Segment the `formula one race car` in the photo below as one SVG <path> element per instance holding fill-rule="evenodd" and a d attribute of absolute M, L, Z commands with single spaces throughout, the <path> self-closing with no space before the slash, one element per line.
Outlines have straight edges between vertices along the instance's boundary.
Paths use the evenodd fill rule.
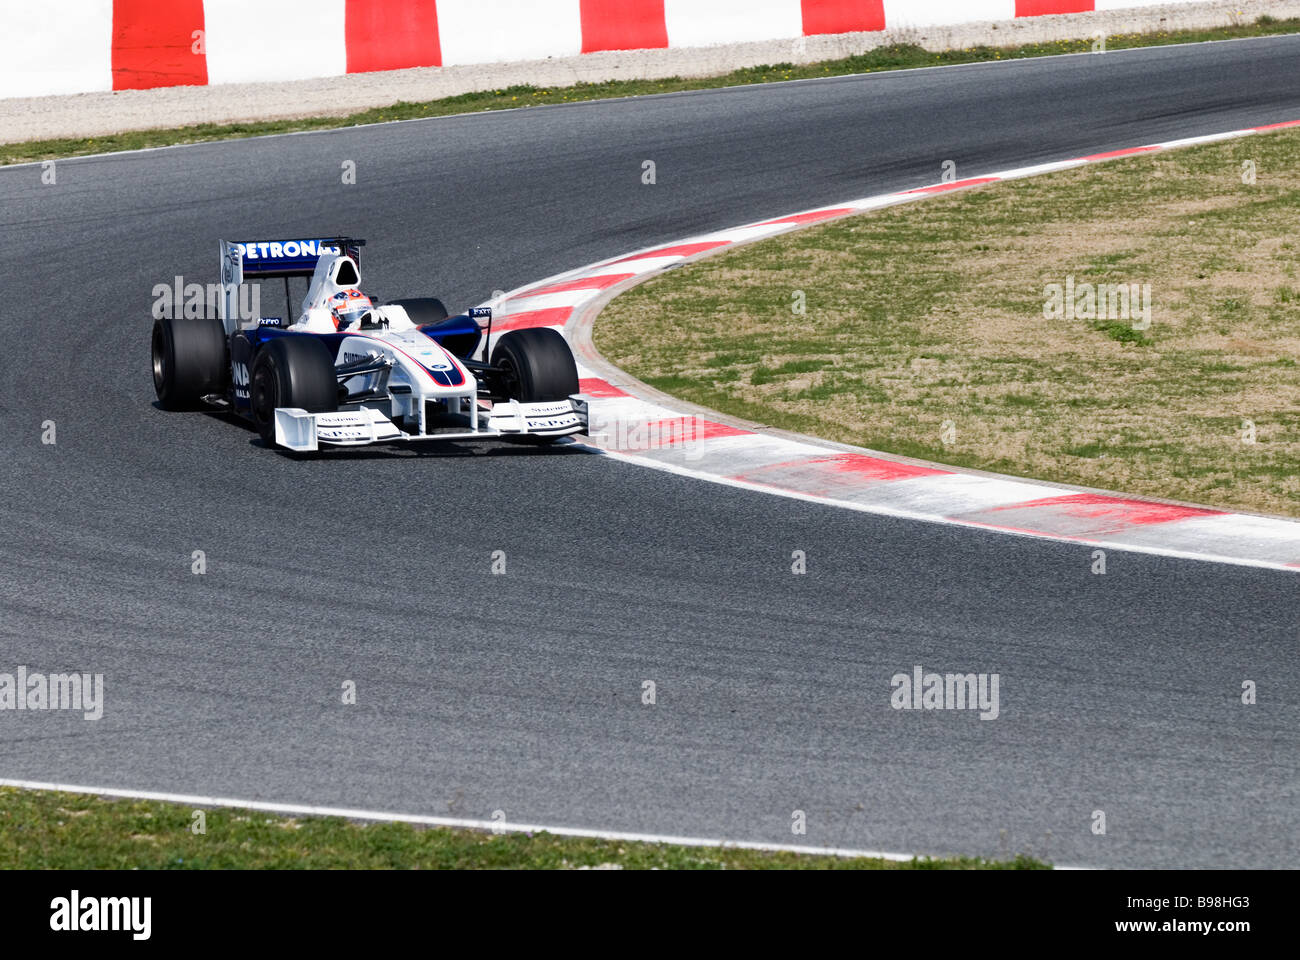
<path fill-rule="evenodd" d="M 521 438 L 540 443 L 587 430 L 587 412 L 573 356 L 564 338 L 552 329 L 522 329 L 499 334 L 493 344 L 490 308 L 478 308 L 452 318 L 437 298 L 411 298 L 375 305 L 360 289 L 359 250 L 364 241 L 342 237 L 328 239 L 221 242 L 221 279 L 216 316 L 161 317 L 155 321 L 152 336 L 153 379 L 160 405 L 167 409 L 224 408 L 253 421 L 265 442 L 297 451 L 316 451 L 322 443 L 339 447 L 403 441 Z M 291 311 L 290 279 L 310 277 L 300 314 L 293 323 L 278 317 L 242 316 L 261 298 L 248 296 L 248 283 L 284 277 L 286 307 Z"/>

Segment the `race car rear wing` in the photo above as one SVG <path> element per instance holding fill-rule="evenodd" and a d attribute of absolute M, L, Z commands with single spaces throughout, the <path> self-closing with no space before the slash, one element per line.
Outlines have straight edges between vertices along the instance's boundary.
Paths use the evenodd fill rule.
<path fill-rule="evenodd" d="M 221 317 L 228 333 L 232 332 L 238 316 L 238 287 L 247 280 L 285 279 L 286 300 L 290 299 L 288 283 L 290 277 L 312 277 L 320 255 L 344 253 L 359 264 L 359 248 L 365 244 L 365 240 L 341 236 L 323 238 L 264 241 L 220 241 Z"/>

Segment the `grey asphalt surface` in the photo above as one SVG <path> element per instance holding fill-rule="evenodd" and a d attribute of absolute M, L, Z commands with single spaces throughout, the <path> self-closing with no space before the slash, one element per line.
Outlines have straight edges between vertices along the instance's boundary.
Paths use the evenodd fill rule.
<path fill-rule="evenodd" d="M 217 416 L 163 413 L 153 405 L 147 345 L 155 283 L 216 281 L 216 240 L 348 232 L 368 238 L 362 273 L 379 296 L 441 294 L 452 306 L 630 249 L 838 200 L 933 182 L 949 158 L 962 175 L 1300 117 L 1300 37 L 797 83 L 475 116 L 59 162 L 56 185 L 42 185 L 39 166 L 0 170 L 4 276 L 0 365 L 0 668 L 104 673 L 108 708 L 98 724 L 62 713 L 0 712 L 0 777 L 483 818 L 500 808 L 510 821 L 929 853 L 1003 856 L 1025 851 L 1065 864 L 1119 866 L 1295 866 L 1300 849 L 1299 581 L 1289 574 L 1114 552 L 1096 577 L 1087 548 L 871 516 L 703 483 L 571 451 L 539 452 L 504 445 L 358 453 L 302 462 L 261 447 L 251 430 Z M 890 709 L 890 678 L 914 667 L 1000 674 L 1001 717 Z M 793 550 L 807 551 L 808 575 L 790 574 Z M 644 159 L 657 162 L 658 185 L 640 184 Z M 1258 682 L 1258 704 L 1239 703 L 1245 679 Z M 807 835 L 791 835 L 792 811 L 807 812 Z M 506 551 L 507 575 L 489 573 L 494 550 Z M 357 184 L 341 184 L 342 161 L 357 162 Z M 56 421 L 57 445 L 41 444 L 43 421 Z M 206 551 L 207 574 L 191 574 L 193 550 Z M 355 681 L 359 703 L 342 705 L 341 684 Z M 657 683 L 657 704 L 642 705 L 642 681 Z M 1106 835 L 1091 832 L 1094 810 L 1105 811 Z"/>

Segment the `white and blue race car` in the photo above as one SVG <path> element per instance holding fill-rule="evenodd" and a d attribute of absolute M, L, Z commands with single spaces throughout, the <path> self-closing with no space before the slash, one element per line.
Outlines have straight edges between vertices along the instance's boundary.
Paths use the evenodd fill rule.
<path fill-rule="evenodd" d="M 359 239 L 339 238 L 269 241 L 221 241 L 221 285 L 216 317 L 165 317 L 155 320 L 152 336 L 153 381 L 160 405 L 167 409 L 224 408 L 252 421 L 265 442 L 300 452 L 390 442 L 516 438 L 539 442 L 585 432 L 588 419 L 573 355 L 563 337 L 551 329 L 519 329 L 491 337 L 491 310 L 481 307 L 451 318 L 437 298 L 414 298 L 375 304 L 360 290 Z M 286 303 L 291 309 L 290 278 L 310 277 L 300 314 L 292 324 L 278 317 L 241 317 L 241 306 L 261 299 L 246 296 L 249 283 L 284 278 Z"/>

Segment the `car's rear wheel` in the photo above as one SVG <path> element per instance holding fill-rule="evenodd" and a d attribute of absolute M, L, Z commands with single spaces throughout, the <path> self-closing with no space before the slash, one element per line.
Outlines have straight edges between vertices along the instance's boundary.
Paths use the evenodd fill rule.
<path fill-rule="evenodd" d="M 204 396 L 225 394 L 228 376 L 227 345 L 222 321 L 214 318 L 160 318 L 155 320 L 152 333 L 152 372 L 156 395 L 162 408 L 171 410 L 194 409 L 200 406 Z"/>
<path fill-rule="evenodd" d="M 422 298 L 409 298 L 394 300 L 389 303 L 403 307 L 411 321 L 418 327 L 427 325 L 440 323 L 448 318 L 449 314 L 443 302 L 439 298 L 424 297 Z"/>
<path fill-rule="evenodd" d="M 300 408 L 312 413 L 337 411 L 338 407 L 338 389 L 332 357 L 322 342 L 308 336 L 290 334 L 273 338 L 262 347 L 254 360 L 250 381 L 250 399 L 252 418 L 264 442 L 270 445 L 275 441 L 274 409 L 279 408 Z"/>

